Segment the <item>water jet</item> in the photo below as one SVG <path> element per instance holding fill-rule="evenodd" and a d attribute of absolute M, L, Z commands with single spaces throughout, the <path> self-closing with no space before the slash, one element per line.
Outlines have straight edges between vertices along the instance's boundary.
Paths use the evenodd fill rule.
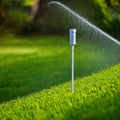
<path fill-rule="evenodd" d="M 102 70 L 107 68 L 118 63 L 120 63 L 120 43 L 119 41 L 96 26 L 77 13 L 75 12 L 70 8 L 61 3 L 56 1 L 51 1 L 53 2 L 49 2 L 49 7 L 53 8 L 51 9 L 53 10 L 51 11 L 57 13 L 56 15 L 55 17 L 54 16 L 54 14 L 50 14 L 50 17 L 54 18 L 57 16 L 59 17 L 61 16 L 60 20 L 59 18 L 57 24 L 55 22 L 53 23 L 57 25 L 55 26 L 59 25 L 58 29 L 59 28 L 62 28 L 65 27 L 65 31 L 61 30 L 65 33 L 70 28 L 76 28 L 77 30 L 77 42 L 75 54 L 75 72 L 75 77 L 81 77 L 82 72 L 84 75 L 85 76 L 90 74 L 95 73 Z M 71 40 L 75 39 L 74 38 L 74 36 L 70 36 L 70 43 L 71 47 L 72 45 L 74 46 L 76 42 Z M 61 27 L 60 24 L 58 23 L 62 20 L 61 19 L 66 23 L 65 25 Z M 74 29 L 72 32 L 72 29 L 70 33 L 73 32 L 74 35 Z M 59 15 L 57 12 L 58 9 L 58 12 L 60 13 Z"/>
<path fill-rule="evenodd" d="M 53 2 L 49 2 L 48 5 L 54 5 L 59 6 L 63 9 L 69 12 L 69 14 L 70 14 L 76 18 L 79 22 L 86 24 L 86 25 L 88 28 L 89 29 L 88 32 L 91 30 L 91 32 L 94 31 L 96 33 L 97 31 L 98 34 L 96 35 L 101 34 L 102 34 L 102 35 L 110 40 L 120 46 L 120 42 L 105 32 L 103 31 L 99 28 L 94 25 L 85 19 L 80 15 L 75 12 L 71 9 L 63 4 L 57 1 L 51 1 Z M 86 31 L 87 32 L 87 30 Z"/>

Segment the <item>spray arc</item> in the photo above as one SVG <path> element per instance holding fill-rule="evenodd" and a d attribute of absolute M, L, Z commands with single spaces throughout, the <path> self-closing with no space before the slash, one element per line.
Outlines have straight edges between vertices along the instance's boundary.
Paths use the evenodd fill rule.
<path fill-rule="evenodd" d="M 78 65 L 81 65 L 84 59 L 85 59 L 86 62 L 85 69 L 83 69 L 83 73 L 88 74 L 94 73 L 102 70 L 107 68 L 120 62 L 120 53 L 119 55 L 120 49 L 120 41 L 119 41 L 96 26 L 87 20 L 82 16 L 72 10 L 72 9 L 61 3 L 56 1 L 52 1 L 47 4 L 51 6 L 49 7 L 54 7 L 52 8 L 59 11 L 57 12 L 62 12 L 63 15 L 65 15 L 66 20 L 65 18 L 66 27 L 67 29 L 72 27 L 76 29 L 70 29 L 69 32 L 70 36 L 70 40 L 72 63 L 72 69 L 71 73 L 72 73 L 71 77 L 72 81 L 72 92 L 74 92 L 74 48 L 76 44 L 76 30 L 77 28 L 78 40 L 78 48 L 81 47 L 75 52 L 82 52 L 84 53 L 80 56 L 82 57 L 76 56 L 76 61 L 82 62 L 76 66 L 82 68 L 82 67 Z M 85 71 L 88 70 L 88 73 Z M 61 18 L 63 21 L 63 17 Z M 86 54 L 89 53 L 91 54 Z M 87 52 L 84 52 L 85 51 Z"/>
<path fill-rule="evenodd" d="M 116 39 L 111 36 L 96 26 L 91 23 L 85 19 L 80 15 L 75 12 L 71 9 L 63 4 L 57 1 L 56 1 L 49 2 L 49 5 L 53 5 L 51 4 L 59 6 L 63 9 L 65 10 L 70 14 L 76 18 L 77 20 L 82 22 L 83 24 L 84 22 L 85 27 L 84 25 L 85 29 L 87 27 L 92 31 L 94 31 L 94 33 L 97 33 L 109 39 L 109 41 L 110 41 L 114 43 L 119 46 L 120 46 L 120 42 Z"/>

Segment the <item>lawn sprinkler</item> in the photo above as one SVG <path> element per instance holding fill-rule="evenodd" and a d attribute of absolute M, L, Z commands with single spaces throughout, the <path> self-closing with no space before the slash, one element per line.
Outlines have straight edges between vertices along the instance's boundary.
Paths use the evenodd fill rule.
<path fill-rule="evenodd" d="M 71 85 L 72 89 L 72 94 L 74 91 L 74 45 L 76 45 L 76 29 L 71 29 L 69 30 L 70 34 L 70 38 L 71 52 L 71 58 L 72 56 L 71 62 L 72 66 L 70 67 L 72 67 L 71 71 L 72 83 L 72 87 Z"/>

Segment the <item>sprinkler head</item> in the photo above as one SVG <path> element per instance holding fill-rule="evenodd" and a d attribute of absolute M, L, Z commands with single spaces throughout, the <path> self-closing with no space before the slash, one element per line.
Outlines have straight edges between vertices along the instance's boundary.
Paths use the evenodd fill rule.
<path fill-rule="evenodd" d="M 70 34 L 70 45 L 76 45 L 76 29 L 71 29 L 69 30 Z"/>

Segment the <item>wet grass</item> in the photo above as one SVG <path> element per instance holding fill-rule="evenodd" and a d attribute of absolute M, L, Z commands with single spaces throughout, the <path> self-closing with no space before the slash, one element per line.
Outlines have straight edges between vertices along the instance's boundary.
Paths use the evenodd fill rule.
<path fill-rule="evenodd" d="M 44 89 L 49 88 L 52 86 L 64 83 L 64 82 L 72 80 L 71 79 L 71 52 L 69 44 L 68 38 L 57 36 L 47 36 L 21 37 L 11 36 L 8 36 L 0 38 L 0 102 L 4 102 L 19 97 L 27 95 L 37 91 L 40 91 Z M 113 60 L 103 48 L 97 48 L 97 46 L 93 44 L 87 44 L 84 42 L 79 43 L 81 44 L 76 45 L 75 50 L 75 78 L 80 78 L 86 76 L 104 69 L 118 62 L 116 58 L 114 62 Z M 112 56 L 112 58 L 114 57 L 116 56 Z"/>

